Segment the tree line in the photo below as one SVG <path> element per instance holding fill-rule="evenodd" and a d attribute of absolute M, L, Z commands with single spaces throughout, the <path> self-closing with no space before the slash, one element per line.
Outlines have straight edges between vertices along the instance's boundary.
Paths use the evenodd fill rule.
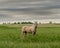
<path fill-rule="evenodd" d="M 12 23 L 8 22 L 10 23 L 2 23 L 5 24 L 33 24 L 33 22 L 16 22 Z"/>
<path fill-rule="evenodd" d="M 12 23 L 8 22 L 10 23 L 2 23 L 5 24 L 33 24 L 33 22 L 16 22 Z M 60 24 L 60 23 L 53 23 L 52 21 L 48 21 L 50 22 L 45 24 Z M 42 24 L 40 21 L 39 24 Z"/>

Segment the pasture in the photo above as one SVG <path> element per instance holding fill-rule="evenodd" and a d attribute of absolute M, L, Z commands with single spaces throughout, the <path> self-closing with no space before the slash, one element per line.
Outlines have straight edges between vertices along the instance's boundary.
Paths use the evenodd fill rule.
<path fill-rule="evenodd" d="M 26 24 L 3 24 L 1 25 L 0 26 L 0 48 L 60 48 L 60 24 L 44 24 L 38 25 L 37 31 L 35 36 L 34 37 L 33 39 L 31 35 L 32 34 L 27 34 L 26 39 L 24 40 L 20 38 L 22 38 L 21 27 Z M 27 25 L 29 25 L 28 23 Z"/>

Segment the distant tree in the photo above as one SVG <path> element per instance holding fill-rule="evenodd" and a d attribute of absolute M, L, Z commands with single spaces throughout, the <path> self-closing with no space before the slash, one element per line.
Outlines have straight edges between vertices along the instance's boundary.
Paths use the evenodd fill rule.
<path fill-rule="evenodd" d="M 15 24 L 16 24 L 16 22 L 12 23 Z"/>
<path fill-rule="evenodd" d="M 34 24 L 32 22 L 28 22 L 28 24 Z"/>
<path fill-rule="evenodd" d="M 52 21 L 49 21 L 49 24 L 52 24 Z"/>
<path fill-rule="evenodd" d="M 11 22 L 7 23 L 10 24 L 10 23 Z"/>
<path fill-rule="evenodd" d="M 7 23 L 2 23 L 5 24 Z"/>
<path fill-rule="evenodd" d="M 20 24 L 34 24 L 31 22 L 23 22 Z"/>
<path fill-rule="evenodd" d="M 17 24 L 20 24 L 20 22 L 17 22 Z"/>

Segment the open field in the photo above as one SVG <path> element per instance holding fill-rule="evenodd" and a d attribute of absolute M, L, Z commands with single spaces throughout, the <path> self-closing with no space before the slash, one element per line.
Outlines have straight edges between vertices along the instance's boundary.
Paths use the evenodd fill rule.
<path fill-rule="evenodd" d="M 38 25 L 37 32 L 35 36 L 34 37 L 33 39 L 31 35 L 32 34 L 27 34 L 27 36 L 25 40 L 20 39 L 22 38 L 21 31 L 21 27 L 26 24 L 21 25 L 23 24 L 18 25 L 20 24 L 2 24 L 4 25 L 0 25 L 0 48 L 60 48 L 60 24 L 46 24 Z M 28 23 L 27 25 L 29 25 Z"/>

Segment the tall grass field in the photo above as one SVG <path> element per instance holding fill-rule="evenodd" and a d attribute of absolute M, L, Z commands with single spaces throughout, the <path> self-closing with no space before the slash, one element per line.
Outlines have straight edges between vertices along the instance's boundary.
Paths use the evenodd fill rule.
<path fill-rule="evenodd" d="M 38 25 L 37 31 L 35 36 L 34 37 L 33 39 L 31 34 L 27 34 L 25 39 L 24 40 L 20 38 L 22 38 L 22 36 L 21 27 L 25 25 L 25 24 L 2 24 L 1 26 L 0 24 L 0 48 L 60 48 L 60 25 L 58 24 L 42 24 Z M 26 25 L 30 25 L 28 24 L 26 24 Z"/>

